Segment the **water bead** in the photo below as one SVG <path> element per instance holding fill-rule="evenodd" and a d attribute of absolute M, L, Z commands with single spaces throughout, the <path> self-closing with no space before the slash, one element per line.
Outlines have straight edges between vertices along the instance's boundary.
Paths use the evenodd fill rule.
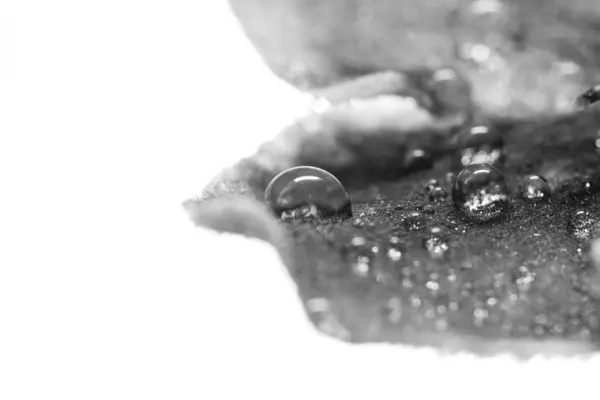
<path fill-rule="evenodd" d="M 502 162 L 504 150 L 504 142 L 502 137 L 494 127 L 488 124 L 475 124 L 461 131 L 454 137 L 453 141 L 460 153 L 460 164 L 465 167 L 472 164 L 478 164 L 482 163 L 495 164 Z"/>
<path fill-rule="evenodd" d="M 550 196 L 550 188 L 548 182 L 543 177 L 536 175 L 531 175 L 525 178 L 522 193 L 523 198 L 531 202 L 540 202 L 549 200 Z"/>
<path fill-rule="evenodd" d="M 279 217 L 285 220 L 317 220 L 330 218 L 343 219 L 352 217 L 352 212 L 350 198 L 342 184 L 333 175 L 326 171 L 315 167 L 302 166 L 288 169 L 275 177 L 268 186 L 265 192 L 265 200 Z"/>
<path fill-rule="evenodd" d="M 473 164 L 468 166 L 459 173 L 454 183 L 452 193 L 452 197 L 455 207 L 470 219 L 485 222 L 499 217 L 505 213 L 508 207 L 509 201 L 509 191 L 504 176 L 500 170 L 488 164 Z"/>

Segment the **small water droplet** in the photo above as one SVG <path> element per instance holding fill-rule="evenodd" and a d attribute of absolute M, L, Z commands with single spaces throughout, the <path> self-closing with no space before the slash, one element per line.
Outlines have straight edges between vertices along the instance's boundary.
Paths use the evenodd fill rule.
<path fill-rule="evenodd" d="M 423 229 L 425 225 L 425 218 L 423 214 L 419 212 L 413 212 L 404 218 L 404 225 L 408 231 L 417 231 Z"/>
<path fill-rule="evenodd" d="M 522 196 L 526 199 L 531 202 L 539 202 L 546 201 L 550 199 L 550 188 L 548 182 L 543 177 L 536 175 L 531 175 L 525 178 L 522 190 Z"/>
<path fill-rule="evenodd" d="M 431 290 L 434 291 L 440 290 L 439 289 L 439 283 L 434 281 L 429 281 L 426 283 L 426 287 Z"/>
<path fill-rule="evenodd" d="M 284 220 L 298 220 L 343 219 L 352 217 L 351 203 L 348 195 L 342 184 L 330 173 L 318 168 L 306 166 L 302 166 L 289 169 L 277 175 L 270 183 L 265 192 L 265 200 L 275 212 L 279 216 Z"/>
<path fill-rule="evenodd" d="M 600 221 L 595 215 L 588 211 L 584 210 L 578 210 L 572 214 L 568 222 L 567 231 L 574 237 L 579 240 L 590 240 L 598 234 L 600 230 Z"/>
<path fill-rule="evenodd" d="M 448 308 L 453 311 L 458 311 L 459 309 L 459 303 L 457 302 L 452 302 L 448 303 Z"/>
<path fill-rule="evenodd" d="M 457 177 L 453 186 L 452 196 L 455 207 L 468 217 L 472 219 L 484 222 L 494 219 L 501 216 L 506 212 L 509 202 L 509 191 L 504 176 L 500 170 L 488 164 L 472 164 L 462 170 Z"/>

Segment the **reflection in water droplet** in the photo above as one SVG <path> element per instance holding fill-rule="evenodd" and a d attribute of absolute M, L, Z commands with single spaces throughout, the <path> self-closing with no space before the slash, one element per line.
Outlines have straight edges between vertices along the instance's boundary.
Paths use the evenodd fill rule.
<path fill-rule="evenodd" d="M 588 211 L 583 210 L 579 210 L 572 214 L 567 227 L 569 233 L 578 240 L 589 240 L 596 236 L 600 233 L 600 221 L 595 215 Z"/>
<path fill-rule="evenodd" d="M 460 152 L 461 162 L 463 167 L 473 164 L 477 164 L 486 163 L 494 165 L 501 163 L 504 156 L 504 142 L 502 137 L 496 129 L 490 125 L 485 124 L 471 126 L 457 134 L 453 140 Z"/>
<path fill-rule="evenodd" d="M 468 217 L 472 219 L 484 222 L 498 217 L 504 214 L 508 208 L 509 200 L 509 192 L 502 172 L 489 164 L 472 164 L 462 170 L 457 177 L 453 186 L 452 196 L 455 207 Z"/>
<path fill-rule="evenodd" d="M 333 175 L 319 168 L 303 166 L 288 169 L 275 177 L 268 186 L 265 192 L 265 200 L 275 212 L 284 220 L 299 220 L 306 221 L 332 218 L 337 219 L 344 219 L 352 216 L 351 204 L 349 196 L 343 186 Z"/>
<path fill-rule="evenodd" d="M 548 183 L 543 177 L 536 175 L 531 175 L 525 178 L 524 184 L 522 192 L 522 196 L 526 199 L 531 202 L 540 202 L 549 200 L 550 196 L 550 188 Z"/>

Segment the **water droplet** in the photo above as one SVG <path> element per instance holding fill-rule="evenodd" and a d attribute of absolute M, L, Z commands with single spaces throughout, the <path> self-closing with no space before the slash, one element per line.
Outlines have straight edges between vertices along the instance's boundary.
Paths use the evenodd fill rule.
<path fill-rule="evenodd" d="M 578 240 L 589 240 L 596 236 L 600 230 L 600 222 L 598 218 L 589 211 L 579 210 L 572 214 L 567 226 L 568 232 Z"/>
<path fill-rule="evenodd" d="M 531 202 L 540 202 L 549 200 L 550 196 L 550 188 L 548 182 L 543 177 L 536 175 L 531 175 L 525 178 L 522 192 L 522 196 L 526 199 Z"/>
<path fill-rule="evenodd" d="M 508 208 L 509 200 L 509 192 L 502 172 L 489 164 L 472 164 L 463 169 L 457 177 L 453 186 L 452 196 L 455 207 L 468 217 L 472 219 L 484 222 L 498 217 L 504 214 Z"/>
<path fill-rule="evenodd" d="M 436 202 L 442 202 L 446 200 L 447 196 L 447 192 L 440 186 L 435 186 L 430 192 L 429 197 L 431 201 Z"/>
<path fill-rule="evenodd" d="M 501 162 L 504 155 L 504 141 L 498 131 L 489 124 L 477 124 L 466 129 L 457 134 L 453 139 L 453 141 L 460 152 L 460 162 L 463 167 L 473 164 L 489 163 L 493 165 Z"/>
<path fill-rule="evenodd" d="M 423 229 L 425 225 L 425 219 L 424 215 L 419 212 L 413 212 L 404 218 L 404 225 L 408 231 L 417 231 Z"/>
<path fill-rule="evenodd" d="M 439 289 L 439 283 L 434 281 L 429 281 L 426 283 L 426 287 L 431 290 L 434 291 L 440 290 Z"/>
<path fill-rule="evenodd" d="M 270 183 L 265 192 L 266 201 L 276 213 L 284 220 L 316 220 L 332 218 L 339 219 L 350 218 L 352 214 L 350 198 L 343 186 L 332 174 L 319 168 L 303 166 L 291 168 L 277 175 Z"/>

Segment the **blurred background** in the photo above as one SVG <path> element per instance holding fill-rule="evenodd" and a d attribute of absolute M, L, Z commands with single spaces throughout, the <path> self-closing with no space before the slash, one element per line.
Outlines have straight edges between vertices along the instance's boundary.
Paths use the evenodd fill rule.
<path fill-rule="evenodd" d="M 452 67 L 460 71 L 472 85 L 474 101 L 488 113 L 523 117 L 564 111 L 573 97 L 600 80 L 600 2 L 596 0 L 330 0 L 229 0 L 235 12 L 241 21 L 247 34 L 273 71 L 285 79 L 302 88 L 323 86 L 369 72 L 389 69 L 402 71 L 429 70 Z"/>

